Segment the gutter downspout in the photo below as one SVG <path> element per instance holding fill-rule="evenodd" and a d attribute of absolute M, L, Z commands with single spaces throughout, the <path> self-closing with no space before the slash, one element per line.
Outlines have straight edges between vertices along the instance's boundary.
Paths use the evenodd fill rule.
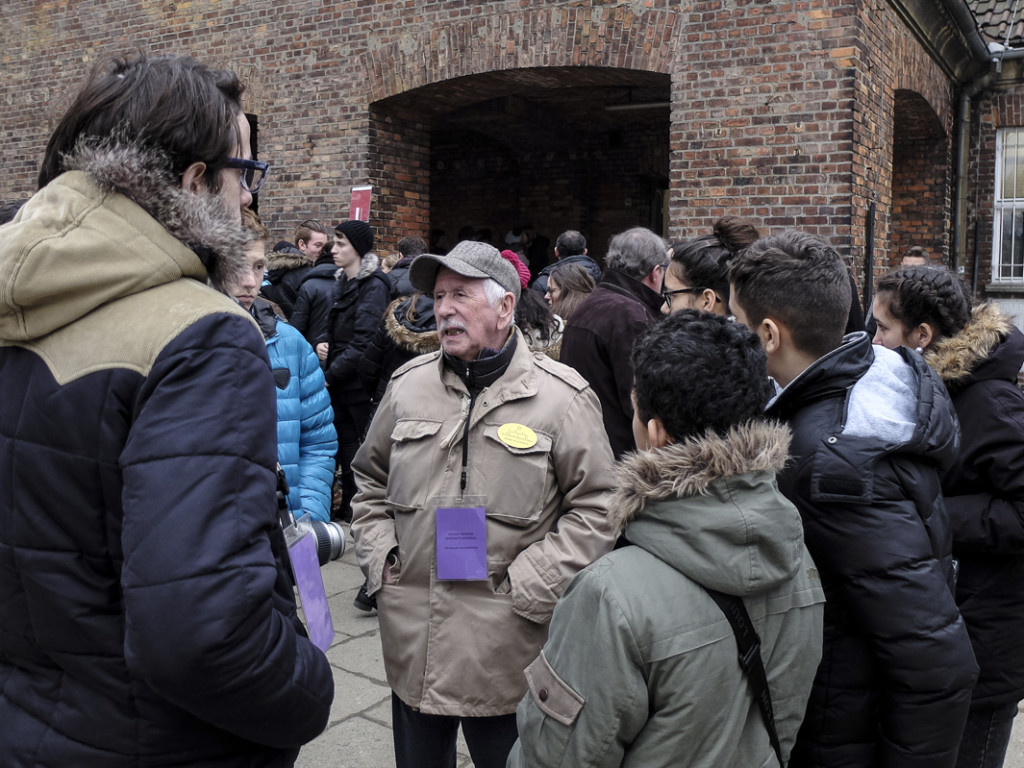
<path fill-rule="evenodd" d="M 954 154 L 955 188 L 952 231 L 951 268 L 955 272 L 959 263 L 966 262 L 967 194 L 967 184 L 969 168 L 969 151 L 971 116 L 971 101 L 996 79 L 997 74 L 994 69 L 985 73 L 963 88 L 959 97 L 955 122 Z"/>
<path fill-rule="evenodd" d="M 952 228 L 951 268 L 955 271 L 959 263 L 966 261 L 967 191 L 971 112 L 971 100 L 994 82 L 1001 68 L 1001 59 L 1024 55 L 1024 51 L 1012 51 L 1013 56 L 1007 56 L 1012 52 L 1005 50 L 995 54 L 982 38 L 973 15 L 964 0 L 941 0 L 944 7 L 954 20 L 957 27 L 964 36 L 975 60 L 989 63 L 988 71 L 969 82 L 962 84 L 957 106 L 957 112 L 955 120 L 954 155 L 955 186 Z"/>

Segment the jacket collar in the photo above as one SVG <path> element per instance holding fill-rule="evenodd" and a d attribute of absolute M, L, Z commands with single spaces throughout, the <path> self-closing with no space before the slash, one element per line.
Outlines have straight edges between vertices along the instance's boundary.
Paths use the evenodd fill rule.
<path fill-rule="evenodd" d="M 359 271 L 352 280 L 357 281 L 364 279 L 374 273 L 379 267 L 379 259 L 373 252 L 369 252 L 362 257 Z M 346 281 L 346 274 L 343 269 L 338 268 L 335 273 L 335 279 L 342 282 Z"/>
<path fill-rule="evenodd" d="M 628 454 L 620 462 L 617 469 L 617 486 L 611 506 L 613 524 L 621 530 L 641 513 L 649 502 L 681 497 L 704 495 L 714 481 L 725 477 L 754 471 L 781 470 L 785 464 L 791 440 L 789 428 L 779 422 L 756 420 L 732 428 L 723 436 L 710 429 L 700 435 L 656 449 Z"/>
<path fill-rule="evenodd" d="M 268 271 L 280 271 L 285 272 L 304 267 L 309 267 L 313 263 L 301 253 L 274 251 L 267 258 L 267 264 L 266 266 Z"/>
<path fill-rule="evenodd" d="M 515 335 L 515 345 L 511 359 L 504 373 L 491 386 L 492 396 L 488 397 L 489 407 L 494 407 L 508 401 L 534 395 L 537 391 L 536 376 L 534 369 L 533 355 L 518 329 L 512 325 L 512 331 Z M 446 365 L 442 352 L 437 361 L 442 382 L 447 387 L 468 393 L 468 389 L 460 377 Z M 474 411 L 474 424 L 482 416 L 485 410 L 481 408 Z"/>
<path fill-rule="evenodd" d="M 0 337 L 14 341 L 40 338 L 79 319 L 98 307 L 124 297 L 185 278 L 206 282 L 208 278 L 224 283 L 248 266 L 245 251 L 249 239 L 236 214 L 225 209 L 220 199 L 210 194 L 197 195 L 182 189 L 162 168 L 162 162 L 140 147 L 84 148 L 65 160 L 68 170 L 38 192 L 23 208 L 17 220 L 5 226 L 0 249 Z M 192 244 L 207 246 L 202 256 Z"/>
<path fill-rule="evenodd" d="M 609 268 L 604 271 L 598 285 L 612 292 L 631 297 L 645 305 L 655 316 L 659 316 L 664 300 L 660 293 L 651 289 L 640 281 L 635 279 L 616 269 Z"/>
<path fill-rule="evenodd" d="M 273 307 L 269 301 L 257 297 L 249 311 L 256 321 L 266 341 L 277 334 L 276 327 L 279 318 L 274 311 Z"/>
<path fill-rule="evenodd" d="M 417 354 L 423 354 L 438 350 L 440 346 L 436 328 L 436 320 L 433 313 L 433 299 L 421 293 L 416 297 L 399 297 L 390 304 L 384 316 L 385 327 L 390 338 L 401 348 Z M 408 315 L 409 307 L 415 299 L 416 303 L 411 319 Z"/>
<path fill-rule="evenodd" d="M 203 262 L 214 284 L 222 284 L 248 267 L 245 252 L 251 238 L 234 213 L 226 211 L 220 199 L 212 194 L 195 194 L 183 189 L 163 171 L 162 160 L 153 153 L 136 146 L 104 148 L 81 146 L 65 163 L 67 170 L 81 170 L 105 192 L 124 195 L 142 208 L 178 240 L 188 246 L 202 246 Z"/>
<path fill-rule="evenodd" d="M 864 375 L 875 359 L 870 338 L 864 331 L 847 335 L 840 346 L 818 359 L 791 381 L 768 406 L 768 413 L 783 420 L 788 420 L 797 411 L 813 402 L 830 397 L 843 395 L 850 387 Z"/>
<path fill-rule="evenodd" d="M 1023 344 L 1009 317 L 1003 314 L 995 303 L 985 303 L 975 308 L 967 325 L 955 336 L 941 341 L 926 352 L 925 359 L 949 388 L 958 388 L 978 374 L 988 373 L 993 378 L 1016 378 L 1016 371 L 1020 371 Z M 1005 371 L 980 371 L 984 368 L 1009 368 Z M 999 366 L 1000 357 L 1007 357 L 1006 365 Z"/>
<path fill-rule="evenodd" d="M 757 594 L 790 580 L 804 564 L 803 530 L 799 513 L 778 489 L 774 475 L 784 464 L 791 435 L 785 427 L 773 422 L 757 421 L 730 429 L 724 436 L 712 432 L 654 451 L 631 455 L 620 464 L 619 486 L 610 503 L 611 514 L 628 540 L 702 585 L 734 595 Z"/>

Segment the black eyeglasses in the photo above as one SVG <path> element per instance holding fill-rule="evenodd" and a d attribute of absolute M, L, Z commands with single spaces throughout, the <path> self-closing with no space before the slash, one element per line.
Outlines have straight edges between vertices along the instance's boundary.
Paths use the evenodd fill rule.
<path fill-rule="evenodd" d="M 269 172 L 269 163 L 249 159 L 233 158 L 228 158 L 226 167 L 243 170 L 239 180 L 243 188 L 253 195 L 257 194 L 262 186 Z"/>
<path fill-rule="evenodd" d="M 702 288 L 689 288 L 669 290 L 669 289 L 662 288 L 660 293 L 665 303 L 671 305 L 673 296 L 681 294 L 700 294 L 706 289 Z"/>

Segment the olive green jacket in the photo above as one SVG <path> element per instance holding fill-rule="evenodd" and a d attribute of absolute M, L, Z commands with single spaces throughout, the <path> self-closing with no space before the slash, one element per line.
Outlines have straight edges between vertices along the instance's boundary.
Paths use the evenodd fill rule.
<path fill-rule="evenodd" d="M 531 687 L 518 709 L 519 737 L 508 764 L 512 768 L 548 766 L 728 767 L 740 768 L 778 765 L 762 716 L 739 665 L 733 628 L 703 586 L 741 597 L 759 635 L 783 754 L 789 755 L 802 719 L 821 652 L 824 597 L 814 565 L 804 547 L 800 516 L 775 486 L 775 471 L 784 464 L 789 443 L 789 430 L 776 424 L 761 423 L 731 430 L 724 439 L 710 431 L 700 438 L 627 457 L 620 465 L 620 485 L 611 507 L 631 544 L 604 557 L 578 575 L 554 612 L 549 641 L 526 673 Z"/>

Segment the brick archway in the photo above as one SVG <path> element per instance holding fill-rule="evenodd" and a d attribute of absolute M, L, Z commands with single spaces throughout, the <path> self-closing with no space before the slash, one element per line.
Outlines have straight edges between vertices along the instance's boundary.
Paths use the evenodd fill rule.
<path fill-rule="evenodd" d="M 892 206 L 890 220 L 888 264 L 882 263 L 890 269 L 897 268 L 903 252 L 910 246 L 923 246 L 937 259 L 948 256 L 949 247 L 947 223 L 952 191 L 949 175 L 951 149 L 947 133 L 934 108 L 922 94 L 909 90 L 896 90 L 894 101 L 892 175 Z"/>
<path fill-rule="evenodd" d="M 623 149 L 609 141 L 606 153 L 593 140 L 593 131 L 583 137 L 545 112 L 545 105 L 532 102 L 529 95 L 551 88 L 621 89 L 624 99 L 658 91 L 657 101 L 669 102 L 679 19 L 676 12 L 617 7 L 597 8 L 539 8 L 468 19 L 380 45 L 368 41 L 369 127 L 370 166 L 380 218 L 380 239 L 385 249 L 410 233 L 426 237 L 431 226 L 445 228 L 450 245 L 464 215 L 479 226 L 509 227 L 522 219 L 546 228 L 589 228 L 596 241 L 603 241 L 627 220 L 647 224 L 663 217 L 661 206 L 651 202 L 668 183 L 668 108 L 648 119 L 660 121 L 656 136 L 629 132 L 630 142 L 638 147 L 629 161 L 636 173 L 623 185 L 622 200 L 611 202 L 594 180 L 593 160 L 602 165 Z M 467 108 L 513 132 L 522 128 L 548 135 L 550 142 L 497 143 L 471 152 L 432 151 L 438 122 Z M 469 162 L 483 174 L 504 180 L 504 188 L 472 187 L 464 193 L 477 207 L 446 216 L 438 212 L 464 208 L 431 188 L 443 165 L 445 177 L 461 184 L 470 171 Z M 555 194 L 560 206 L 537 215 L 539 186 L 554 178 L 562 185 Z M 538 150 L 520 165 L 516 154 L 524 147 Z M 594 213 L 618 206 L 623 210 L 612 219 Z M 518 175 L 519 166 L 537 173 Z M 540 162 L 547 164 L 546 174 L 537 169 Z"/>
<path fill-rule="evenodd" d="M 371 38 L 366 60 L 371 104 L 417 88 L 465 76 L 509 69 L 588 66 L 633 69 L 670 74 L 673 66 L 673 47 L 680 23 L 679 14 L 673 11 L 658 11 L 613 5 L 601 8 L 583 7 L 537 8 L 490 16 L 473 16 L 465 20 L 377 46 Z"/>

